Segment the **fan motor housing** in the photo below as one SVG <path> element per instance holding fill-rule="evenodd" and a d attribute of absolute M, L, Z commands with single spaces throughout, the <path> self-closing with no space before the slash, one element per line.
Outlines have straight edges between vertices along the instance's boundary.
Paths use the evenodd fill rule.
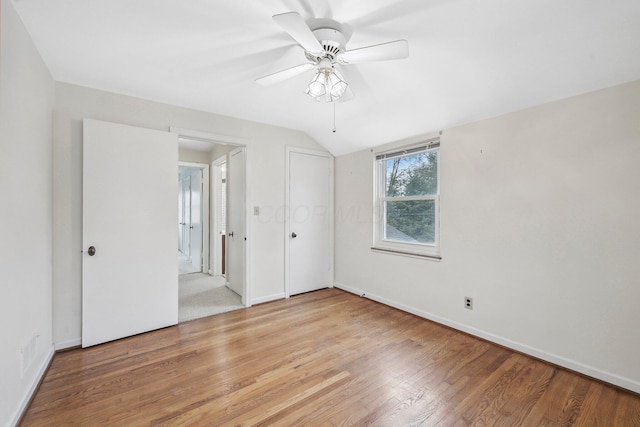
<path fill-rule="evenodd" d="M 319 40 L 323 48 L 323 53 L 319 56 L 305 51 L 306 58 L 318 64 L 323 59 L 329 59 L 332 63 L 337 61 L 337 56 L 344 51 L 346 43 L 346 39 L 340 31 L 330 28 L 320 28 L 313 31 L 314 36 Z"/>

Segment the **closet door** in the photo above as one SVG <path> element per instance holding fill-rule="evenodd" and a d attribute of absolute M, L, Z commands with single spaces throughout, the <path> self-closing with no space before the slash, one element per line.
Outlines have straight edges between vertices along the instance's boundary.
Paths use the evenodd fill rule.
<path fill-rule="evenodd" d="M 291 148 L 288 154 L 288 188 L 287 195 L 289 210 L 288 210 L 286 250 L 287 254 L 285 268 L 287 281 L 286 292 L 287 296 L 303 293 L 333 286 L 333 242 L 332 238 L 333 226 L 333 180 L 332 176 L 333 160 L 329 153 Z"/>

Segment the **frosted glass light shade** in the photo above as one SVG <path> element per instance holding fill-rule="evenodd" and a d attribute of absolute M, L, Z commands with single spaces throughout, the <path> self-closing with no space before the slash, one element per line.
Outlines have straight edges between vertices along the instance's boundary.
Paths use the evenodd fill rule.
<path fill-rule="evenodd" d="M 325 76 L 324 72 L 319 71 L 310 83 L 305 91 L 305 93 L 317 99 L 325 95 L 326 91 L 325 84 Z"/>
<path fill-rule="evenodd" d="M 323 96 L 327 102 L 336 101 L 343 95 L 349 85 L 337 75 L 332 68 L 326 68 L 320 68 L 317 73 L 307 87 L 305 93 L 313 97 L 319 101 Z"/>
<path fill-rule="evenodd" d="M 343 95 L 346 90 L 348 86 L 346 82 L 339 78 L 335 73 L 331 73 L 328 79 L 330 80 L 330 94 L 333 101 L 339 99 Z"/>

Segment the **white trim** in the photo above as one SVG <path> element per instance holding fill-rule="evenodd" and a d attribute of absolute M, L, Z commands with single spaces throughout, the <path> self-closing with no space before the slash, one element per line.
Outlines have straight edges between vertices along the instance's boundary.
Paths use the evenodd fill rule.
<path fill-rule="evenodd" d="M 212 142 L 223 145 L 230 145 L 243 146 L 247 144 L 248 138 L 226 135 L 213 133 L 185 128 L 170 126 L 169 129 L 170 132 L 178 134 L 178 139 L 190 139 L 198 141 Z"/>
<path fill-rule="evenodd" d="M 259 304 L 274 301 L 276 300 L 285 299 L 285 295 L 283 291 L 282 293 L 279 293 L 262 297 L 257 298 L 252 301 L 252 304 Z"/>
<path fill-rule="evenodd" d="M 202 214 L 201 218 L 202 224 L 202 272 L 206 272 L 210 270 L 210 212 L 210 167 L 207 163 L 202 163 L 179 161 L 177 165 L 188 167 L 201 169 L 202 171 L 203 184 L 202 193 Z"/>
<path fill-rule="evenodd" d="M 63 342 L 58 343 L 54 343 L 54 350 L 56 351 L 63 350 L 74 347 L 80 347 L 82 343 L 81 338 L 77 338 L 77 339 L 70 340 Z"/>
<path fill-rule="evenodd" d="M 388 247 L 376 247 L 374 246 L 370 248 L 372 252 L 405 257 L 427 260 L 431 261 L 440 262 L 442 258 L 440 255 L 432 255 L 407 251 L 403 248 L 399 249 L 391 249 Z"/>
<path fill-rule="evenodd" d="M 435 322 L 486 340 L 508 348 L 554 364 L 637 393 L 640 393 L 640 382 L 609 372 L 551 353 L 494 334 L 454 321 L 397 302 L 374 294 L 369 294 L 362 290 L 343 285 L 335 282 L 335 287 L 343 290 L 401 310 Z"/>
<path fill-rule="evenodd" d="M 249 151 L 246 146 L 243 146 L 244 154 L 244 200 L 245 222 L 244 226 L 245 230 L 245 258 L 244 262 L 245 270 L 245 277 L 244 300 L 245 307 L 251 307 L 252 303 L 252 298 L 251 273 L 252 271 L 250 263 L 251 259 L 252 238 L 252 212 L 246 207 L 251 206 L 250 187 L 248 184 L 248 177 Z"/>
<path fill-rule="evenodd" d="M 307 149 L 298 147 L 286 146 L 285 161 L 285 214 L 284 218 L 285 224 L 285 231 L 284 235 L 285 245 L 285 258 L 284 262 L 285 274 L 284 294 L 286 299 L 290 297 L 290 265 L 289 261 L 290 257 L 290 220 L 289 216 L 290 212 L 290 157 L 291 153 L 299 153 L 329 158 L 329 183 L 330 187 L 329 202 L 329 255 L 330 269 L 329 274 L 330 282 L 328 285 L 335 280 L 334 267 L 334 199 L 335 195 L 334 184 L 334 157 L 329 152 Z"/>
<path fill-rule="evenodd" d="M 41 363 L 35 376 L 32 382 L 22 398 L 18 407 L 11 419 L 8 425 L 11 426 L 17 426 L 19 422 L 24 414 L 49 366 L 55 353 L 54 346 L 52 345 L 49 350 L 49 351 Z"/>

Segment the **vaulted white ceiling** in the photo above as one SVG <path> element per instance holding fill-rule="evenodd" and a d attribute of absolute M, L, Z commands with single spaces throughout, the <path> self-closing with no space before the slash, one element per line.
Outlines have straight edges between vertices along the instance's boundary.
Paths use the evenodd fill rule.
<path fill-rule="evenodd" d="M 241 0 L 13 0 L 18 11 L 55 80 L 304 131 L 337 155 L 421 134 L 630 81 L 640 79 L 640 0 Z M 272 15 L 292 11 L 300 13 L 304 19 L 329 18 L 341 22 L 351 35 L 346 48 L 351 49 L 403 38 L 409 41 L 409 59 L 344 66 L 342 70 L 356 97 L 336 105 L 337 133 L 333 133 L 333 104 L 315 101 L 303 92 L 315 72 L 311 71 L 274 86 L 263 87 L 253 82 L 256 78 L 306 62 L 303 51 L 272 19 Z"/>

